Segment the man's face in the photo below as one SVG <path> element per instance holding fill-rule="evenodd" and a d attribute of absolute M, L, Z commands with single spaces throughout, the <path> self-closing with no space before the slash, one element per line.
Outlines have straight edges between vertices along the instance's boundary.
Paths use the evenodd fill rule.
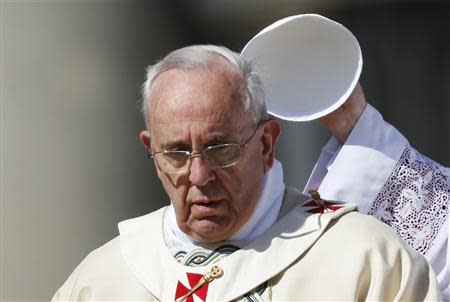
<path fill-rule="evenodd" d="M 171 69 L 161 74 L 154 82 L 151 98 L 150 119 L 151 133 L 142 130 L 140 137 L 142 142 L 149 148 L 152 153 L 163 150 L 185 150 L 195 152 L 200 152 L 209 146 L 231 142 L 242 144 L 249 138 L 256 126 L 249 113 L 244 110 L 239 93 L 240 74 L 222 58 L 218 58 L 213 66 L 186 71 Z M 262 188 L 263 176 L 272 165 L 275 141 L 279 133 L 278 122 L 270 121 L 259 128 L 243 152 L 242 160 L 235 165 L 224 168 L 213 168 L 201 157 L 195 157 L 191 160 L 189 172 L 178 174 L 167 174 L 157 168 L 158 175 L 174 206 L 178 225 L 182 231 L 199 241 L 211 243 L 228 239 L 251 217 Z"/>

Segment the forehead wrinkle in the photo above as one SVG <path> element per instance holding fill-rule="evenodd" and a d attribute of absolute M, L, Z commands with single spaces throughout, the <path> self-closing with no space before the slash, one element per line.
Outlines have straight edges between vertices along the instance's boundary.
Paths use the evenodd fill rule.
<path fill-rule="evenodd" d="M 222 105 L 215 107 L 200 101 L 190 106 L 185 106 L 181 107 L 176 104 L 178 102 L 167 102 L 164 106 L 163 110 L 155 110 L 153 118 L 155 122 L 169 123 L 174 121 L 174 120 L 186 122 L 190 121 L 192 122 L 203 121 L 211 123 L 230 123 L 235 117 L 239 117 L 241 115 L 240 110 L 237 110 L 231 106 Z"/>

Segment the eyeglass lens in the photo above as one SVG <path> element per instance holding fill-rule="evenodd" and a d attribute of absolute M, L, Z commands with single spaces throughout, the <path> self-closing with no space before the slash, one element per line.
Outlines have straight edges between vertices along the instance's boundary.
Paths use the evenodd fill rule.
<path fill-rule="evenodd" d="M 211 146 L 207 148 L 201 153 L 204 159 L 213 167 L 225 167 L 233 165 L 240 161 L 241 157 L 241 147 L 237 144 L 222 144 L 224 145 Z M 189 152 L 183 151 L 167 151 L 154 155 L 158 166 L 163 171 L 169 173 L 178 173 L 187 171 L 189 159 L 190 157 Z"/>

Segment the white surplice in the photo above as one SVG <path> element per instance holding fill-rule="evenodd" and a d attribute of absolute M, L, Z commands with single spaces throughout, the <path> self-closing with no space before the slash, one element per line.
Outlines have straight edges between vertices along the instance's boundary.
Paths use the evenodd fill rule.
<path fill-rule="evenodd" d="M 450 253 L 448 237 L 449 229 L 450 169 L 442 166 L 421 154 L 410 145 L 405 137 L 391 125 L 384 121 L 378 111 L 368 104 L 365 110 L 343 146 L 333 136 L 323 149 L 304 191 L 317 188 L 325 199 L 345 200 L 356 203 L 360 212 L 369 214 L 384 222 L 412 247 L 424 255 L 436 272 L 442 296 L 450 301 Z"/>

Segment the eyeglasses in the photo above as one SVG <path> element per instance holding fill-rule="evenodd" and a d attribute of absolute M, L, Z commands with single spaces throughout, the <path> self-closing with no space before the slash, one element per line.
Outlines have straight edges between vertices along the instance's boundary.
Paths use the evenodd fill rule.
<path fill-rule="evenodd" d="M 161 171 L 172 174 L 180 173 L 184 173 L 188 171 L 193 158 L 199 156 L 203 158 L 212 168 L 224 168 L 232 166 L 238 163 L 242 159 L 243 153 L 243 149 L 245 149 L 255 134 L 258 129 L 265 121 L 260 121 L 250 136 L 243 144 L 233 143 L 229 143 L 210 146 L 199 152 L 195 152 L 180 150 L 167 150 L 159 151 L 149 155 L 154 159 L 156 164 Z"/>

